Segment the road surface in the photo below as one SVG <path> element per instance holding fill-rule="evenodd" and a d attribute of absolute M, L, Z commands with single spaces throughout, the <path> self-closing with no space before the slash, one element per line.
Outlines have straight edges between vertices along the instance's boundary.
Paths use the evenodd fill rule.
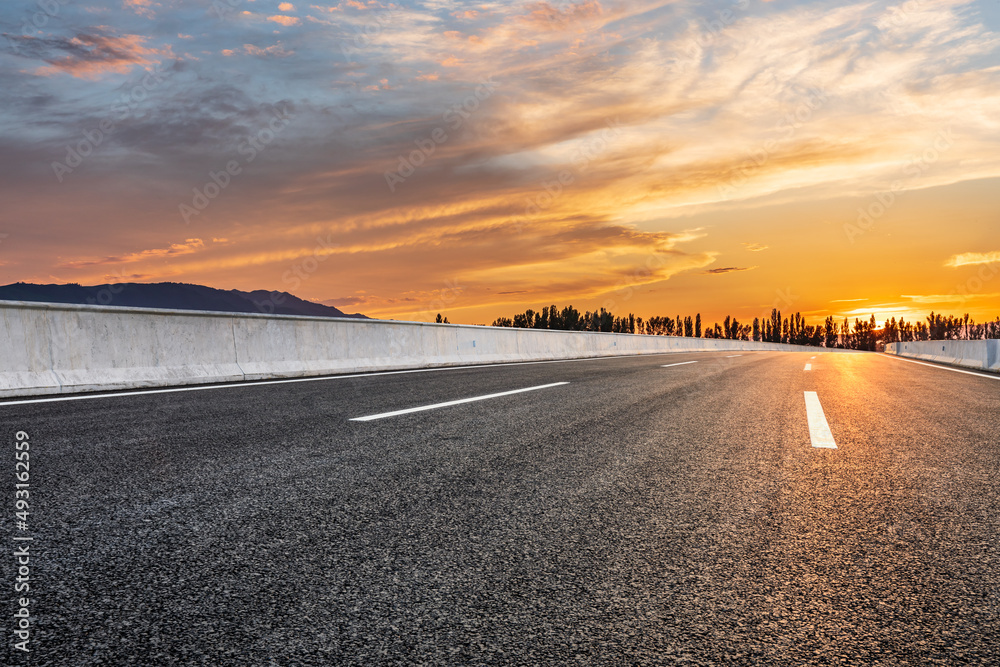
<path fill-rule="evenodd" d="M 1000 664 L 1000 379 L 876 355 L 813 352 L 796 353 L 696 353 L 409 372 L 0 405 L 6 444 L 8 516 L 2 532 L 8 553 L 30 544 L 30 655 L 17 650 L 8 622 L 16 610 L 16 558 L 5 558 L 6 647 L 12 664 L 50 665 L 705 664 Z M 30 441 L 30 516 L 23 531 L 14 524 L 14 442 L 20 430 Z"/>

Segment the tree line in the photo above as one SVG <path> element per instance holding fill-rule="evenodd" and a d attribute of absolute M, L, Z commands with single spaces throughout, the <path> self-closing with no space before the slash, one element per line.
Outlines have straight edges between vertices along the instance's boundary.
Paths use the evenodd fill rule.
<path fill-rule="evenodd" d="M 873 314 L 868 320 L 856 318 L 852 324 L 847 317 L 842 322 L 829 315 L 822 325 L 807 324 L 800 312 L 785 317 L 776 307 L 767 317 L 758 317 L 749 323 L 728 315 L 723 322 L 704 327 L 700 312 L 694 316 L 656 316 L 645 319 L 632 314 L 617 316 L 606 310 L 581 312 L 572 306 L 560 308 L 553 304 L 538 311 L 528 309 L 511 317 L 498 317 L 491 326 L 505 327 L 605 332 L 710 338 L 770 342 L 822 347 L 877 351 L 889 343 L 928 340 L 1000 338 L 1000 318 L 979 324 L 967 314 L 962 317 L 946 316 L 932 312 L 923 321 L 910 322 L 893 317 L 879 327 Z"/>

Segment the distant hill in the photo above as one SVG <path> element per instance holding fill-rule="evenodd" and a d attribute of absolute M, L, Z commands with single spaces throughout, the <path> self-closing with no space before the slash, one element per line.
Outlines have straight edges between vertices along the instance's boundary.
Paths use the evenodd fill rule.
<path fill-rule="evenodd" d="M 334 307 L 303 300 L 286 292 L 259 290 L 248 292 L 236 290 L 222 290 L 199 285 L 176 283 L 125 283 L 84 286 L 76 284 L 47 284 L 16 283 L 0 287 L 0 300 L 84 304 L 242 313 L 261 313 L 329 317 L 368 318 L 361 314 L 347 314 Z"/>

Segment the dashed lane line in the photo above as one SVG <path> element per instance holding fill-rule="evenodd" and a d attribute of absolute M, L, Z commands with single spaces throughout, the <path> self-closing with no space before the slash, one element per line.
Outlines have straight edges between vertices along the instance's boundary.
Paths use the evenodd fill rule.
<path fill-rule="evenodd" d="M 816 392 L 806 391 L 804 394 L 812 447 L 819 448 L 838 449 L 824 413 L 821 403 Z"/>
<path fill-rule="evenodd" d="M 426 411 L 512 395 L 527 392 L 567 385 L 568 381 L 548 384 L 514 390 L 467 398 L 411 408 L 382 413 L 350 419 L 350 421 L 364 422 L 424 411 Z"/>

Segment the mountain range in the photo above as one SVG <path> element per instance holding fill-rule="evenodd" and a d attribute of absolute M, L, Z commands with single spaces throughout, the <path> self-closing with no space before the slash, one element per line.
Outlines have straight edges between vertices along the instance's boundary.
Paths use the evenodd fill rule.
<path fill-rule="evenodd" d="M 223 290 L 200 285 L 177 283 L 123 283 L 83 286 L 76 284 L 36 284 L 19 282 L 0 287 L 0 300 L 81 304 L 244 313 L 257 313 L 327 317 L 368 318 L 361 314 L 347 314 L 334 307 L 304 300 L 286 292 L 259 290 L 248 292 L 237 290 Z"/>

